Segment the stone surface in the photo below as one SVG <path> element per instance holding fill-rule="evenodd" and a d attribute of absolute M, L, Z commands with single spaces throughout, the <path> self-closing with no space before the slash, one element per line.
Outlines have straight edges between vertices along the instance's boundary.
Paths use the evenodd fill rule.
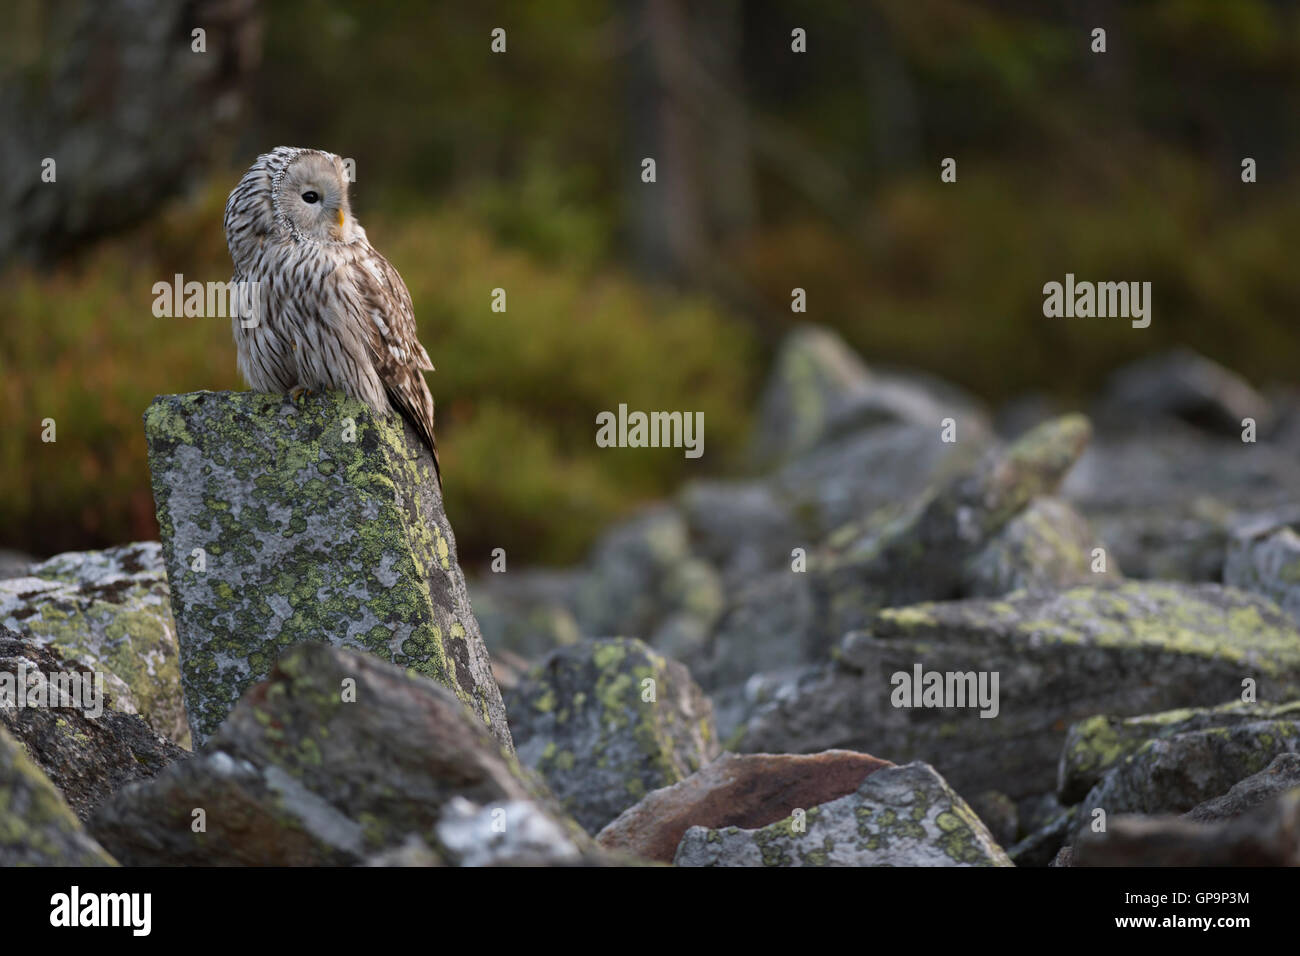
<path fill-rule="evenodd" d="M 507 706 L 521 763 L 539 772 L 566 810 L 590 833 L 596 832 L 651 791 L 677 783 L 717 756 L 719 750 L 710 702 L 681 663 L 664 658 L 637 639 L 609 639 L 556 650 L 534 668 L 508 696 Z"/>
<path fill-rule="evenodd" d="M 854 793 L 807 810 L 802 833 L 793 817 L 757 829 L 693 827 L 687 831 L 674 858 L 677 866 L 1010 866 L 1011 862 L 976 815 L 933 768 L 921 763 L 882 769 L 867 776 Z"/>
<path fill-rule="evenodd" d="M 1139 750 L 1148 740 L 1169 738 L 1187 732 L 1274 720 L 1300 720 L 1300 702 L 1279 705 L 1235 702 L 1211 708 L 1187 708 L 1130 717 L 1097 714 L 1071 725 L 1067 733 L 1058 769 L 1058 796 L 1064 804 L 1080 802 L 1108 771 Z"/>
<path fill-rule="evenodd" d="M 510 651 L 527 658 L 538 657 L 556 647 L 576 643 L 581 636 L 573 609 L 580 572 L 521 569 L 498 573 L 487 573 L 468 582 L 473 607 L 485 642 L 495 661 L 499 651 Z"/>
<path fill-rule="evenodd" d="M 1062 485 L 1061 494 L 1087 518 L 1126 576 L 1136 578 L 1218 582 L 1222 580 L 1225 552 L 1232 533 L 1240 520 L 1270 509 L 1295 509 L 1300 503 L 1300 479 L 1292 452 L 1263 443 L 1244 443 L 1238 438 L 1217 438 L 1173 419 L 1159 425 L 1103 435 L 1093 442 Z"/>
<path fill-rule="evenodd" d="M 246 688 L 266 676 L 279 653 L 291 644 L 311 640 L 364 650 L 429 676 L 453 690 L 508 748 L 511 743 L 503 706 L 471 605 L 428 451 L 402 419 L 379 420 L 363 404 L 334 393 L 308 396 L 300 402 L 267 394 L 200 392 L 156 398 L 144 416 L 152 481 L 182 652 L 182 679 L 191 728 L 198 744 L 216 729 Z M 200 571 L 194 549 L 202 549 L 204 565 Z"/>
<path fill-rule="evenodd" d="M 765 482 L 696 482 L 689 484 L 679 497 L 693 553 L 720 570 L 726 582 L 751 580 L 758 575 L 784 566 L 788 568 L 793 548 L 808 545 L 808 536 L 789 505 Z"/>
<path fill-rule="evenodd" d="M 106 686 L 120 713 L 139 714 L 158 733 L 186 748 L 191 742 L 181 686 L 179 656 L 167 577 L 161 566 L 158 543 L 142 542 L 95 552 L 70 552 L 30 567 L 27 577 L 0 580 L 0 624 L 38 643 L 46 645 L 104 675 Z"/>
<path fill-rule="evenodd" d="M 1044 591 L 1122 579 L 1116 560 L 1105 554 L 1104 571 L 1093 571 L 1094 550 L 1105 545 L 1096 537 L 1088 523 L 1072 506 L 1058 498 L 1042 497 L 1032 502 L 966 562 L 960 593 L 968 597 L 994 597 L 1020 589 Z"/>
<path fill-rule="evenodd" d="M 95 673 L 81 664 L 64 660 L 54 650 L 20 638 L 17 633 L 0 627 L 0 723 L 26 748 L 27 755 L 48 777 L 78 817 L 84 818 L 94 806 L 128 782 L 149 778 L 174 761 L 188 757 L 188 752 L 152 731 L 140 717 L 113 711 L 107 693 L 94 692 Z M 91 695 L 87 696 L 72 685 L 74 680 Z M 23 688 L 19 706 L 19 685 Z"/>
<path fill-rule="evenodd" d="M 1300 525 L 1300 507 L 1282 518 L 1272 515 L 1238 525 L 1229 541 L 1224 568 L 1224 583 L 1262 594 L 1273 600 L 1296 621 L 1300 622 L 1300 536 L 1296 530 Z"/>
<path fill-rule="evenodd" d="M 1228 791 L 1234 784 L 1266 768 L 1278 754 L 1300 751 L 1300 719 L 1265 720 L 1199 729 L 1146 741 L 1138 750 L 1107 771 L 1081 802 L 1075 840 L 1087 831 L 1093 810 L 1103 808 L 1108 819 L 1120 814 L 1160 814 L 1185 812 Z"/>
<path fill-rule="evenodd" d="M 733 826 L 753 830 L 786 818 L 797 808 L 810 809 L 856 791 L 865 776 L 894 764 L 867 755 L 845 751 L 829 751 L 815 755 L 725 754 L 679 783 L 652 792 L 599 831 L 597 842 L 608 849 L 625 851 L 647 859 L 671 864 L 685 831 L 693 826 L 720 829 Z"/>
<path fill-rule="evenodd" d="M 87 826 L 120 861 L 132 865 L 354 865 L 402 844 L 410 834 L 420 835 L 438 850 L 434 829 L 452 798 L 462 797 L 487 807 L 528 800 L 551 809 L 553 801 L 458 697 L 436 682 L 368 655 L 313 642 L 296 644 L 280 658 L 268 680 L 253 686 L 199 755 L 169 767 L 153 779 L 125 787 L 97 808 Z M 581 830 L 556 809 L 552 819 L 583 841 Z M 206 831 L 192 830 L 194 809 L 204 810 Z"/>
<path fill-rule="evenodd" d="M 826 632 L 836 640 L 850 629 L 867 625 L 878 608 L 928 600 L 943 600 L 963 596 L 967 562 L 1037 497 L 1053 493 L 1086 445 L 1092 431 L 1086 419 L 1078 415 L 1052 420 L 1032 430 L 1004 451 L 991 451 L 975 467 L 961 472 L 907 505 L 885 523 L 874 522 L 857 533 L 850 527 L 837 532 L 829 550 L 818 555 L 809 572 Z"/>
<path fill-rule="evenodd" d="M 12 738 L 4 727 L 0 727 L 0 867 L 36 866 L 85 867 L 112 866 L 116 863 L 86 832 L 53 785 L 27 756 L 21 744 Z"/>
<path fill-rule="evenodd" d="M 1105 833 L 1089 833 L 1076 843 L 1067 857 L 1069 866 L 1177 866 L 1181 867 L 1300 866 L 1300 789 L 1293 789 L 1282 796 L 1250 811 L 1239 818 L 1218 824 L 1200 824 L 1176 817 L 1121 817 L 1110 822 Z"/>
<path fill-rule="evenodd" d="M 1098 415 L 1122 425 L 1164 417 L 1176 418 L 1209 432 L 1240 438 L 1244 418 L 1254 418 L 1261 432 L 1270 426 L 1273 413 L 1269 400 L 1238 375 L 1189 349 L 1181 348 L 1130 363 L 1111 375 L 1098 401 Z"/>
<path fill-rule="evenodd" d="M 1194 823 L 1216 823 L 1237 818 L 1293 789 L 1300 788 L 1300 754 L 1288 752 L 1279 755 L 1263 770 L 1240 781 L 1222 796 L 1206 801 L 1184 814 L 1184 818 Z"/>
<path fill-rule="evenodd" d="M 632 633 L 667 651 L 687 645 L 699 645 L 721 612 L 724 602 L 721 580 L 712 567 L 692 554 L 685 521 L 675 508 L 658 506 L 612 528 L 597 541 L 586 563 L 586 573 L 579 581 L 575 598 L 578 627 L 585 638 L 600 638 Z"/>
<path fill-rule="evenodd" d="M 1053 788 L 1068 723 L 1099 713 L 1134 715 L 1234 696 L 1247 676 L 1257 680 L 1260 694 L 1282 699 L 1300 694 L 1300 635 L 1288 617 L 1264 598 L 1216 585 L 1130 582 L 1115 586 L 1073 589 L 1049 596 L 1018 592 L 999 600 L 940 602 L 881 611 L 870 631 L 849 633 L 832 662 L 807 669 L 769 694 L 748 718 L 736 749 L 746 752 L 813 752 L 834 748 L 881 752 L 891 760 L 927 760 L 963 791 L 999 788 L 1016 799 Z M 980 718 L 977 709 L 894 707 L 891 674 L 913 675 L 916 664 L 928 671 L 999 675 L 999 712 L 994 719 Z"/>

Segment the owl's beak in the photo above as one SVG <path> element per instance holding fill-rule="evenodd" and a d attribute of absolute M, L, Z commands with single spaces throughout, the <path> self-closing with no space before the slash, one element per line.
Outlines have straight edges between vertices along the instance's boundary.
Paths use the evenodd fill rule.
<path fill-rule="evenodd" d="M 340 208 L 337 212 L 337 221 L 339 229 L 342 230 L 345 224 L 345 216 L 344 211 Z"/>

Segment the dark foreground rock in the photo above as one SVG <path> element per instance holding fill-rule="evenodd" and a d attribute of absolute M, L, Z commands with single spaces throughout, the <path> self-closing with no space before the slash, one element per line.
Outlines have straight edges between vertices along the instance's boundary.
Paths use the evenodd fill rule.
<path fill-rule="evenodd" d="M 920 762 L 905 766 L 885 768 L 870 774 L 852 794 L 807 810 L 802 819 L 797 815 L 758 829 L 692 827 L 683 838 L 674 861 L 679 866 L 1010 866 L 1010 861 L 975 814 L 934 769 Z"/>
<path fill-rule="evenodd" d="M 138 716 L 115 712 L 106 693 L 95 692 L 95 672 L 81 664 L 64 660 L 53 650 L 22 639 L 16 633 L 0 627 L 0 723 L 26 748 L 27 755 L 48 777 L 77 816 L 84 819 L 92 808 L 125 784 L 151 777 L 173 762 L 188 757 L 189 753 L 156 733 Z M 23 684 L 24 707 L 17 707 L 18 682 Z"/>
<path fill-rule="evenodd" d="M 379 420 L 361 403 L 333 394 L 309 396 L 300 403 L 263 393 L 197 393 L 157 397 L 144 416 L 152 480 L 180 641 L 185 702 L 196 743 L 204 741 L 225 718 L 246 688 L 265 677 L 284 648 L 308 639 L 366 651 L 429 676 L 455 692 L 508 749 L 511 740 L 500 695 L 470 603 L 429 452 L 401 419 Z"/>
<path fill-rule="evenodd" d="M 81 867 L 86 866 L 112 866 L 116 862 L 86 832 L 53 785 L 25 754 L 22 746 L 0 726 L 0 867 L 31 866 Z"/>
<path fill-rule="evenodd" d="M 1112 821 L 1105 833 L 1087 834 L 1076 843 L 1067 857 L 1071 866 L 1169 866 L 1192 867 L 1275 866 L 1300 866 L 1300 789 L 1296 789 L 1231 821 L 1215 824 L 1202 824 L 1175 817 L 1121 817 Z"/>
<path fill-rule="evenodd" d="M 845 751 L 829 751 L 816 755 L 725 754 L 701 770 L 673 786 L 654 791 L 602 829 L 596 839 L 606 849 L 625 851 L 652 860 L 671 864 L 683 836 L 690 827 L 756 829 L 790 816 L 797 809 L 807 810 L 854 792 L 867 775 L 894 764 L 867 755 Z"/>
<path fill-rule="evenodd" d="M 121 861 L 133 865 L 351 865 L 401 845 L 411 833 L 421 837 L 447 860 L 458 854 L 440 848 L 436 829 L 451 801 L 459 796 L 490 809 L 517 802 L 548 804 L 549 796 L 522 772 L 513 758 L 455 695 L 435 682 L 369 656 L 309 641 L 292 647 L 278 662 L 269 679 L 252 687 L 198 757 L 173 765 L 150 781 L 125 787 L 97 809 L 88 827 Z M 559 811 L 546 810 L 558 827 L 567 828 L 581 847 L 592 845 Z"/>
<path fill-rule="evenodd" d="M 681 663 L 664 658 L 636 639 L 610 639 L 558 649 L 531 671 L 509 695 L 508 706 L 521 763 L 539 772 L 566 809 L 593 835 L 649 792 L 682 781 L 720 753 L 710 702 Z"/>

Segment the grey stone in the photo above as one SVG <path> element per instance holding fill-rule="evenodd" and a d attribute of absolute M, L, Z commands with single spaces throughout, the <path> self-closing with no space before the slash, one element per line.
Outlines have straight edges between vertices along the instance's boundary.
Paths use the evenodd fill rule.
<path fill-rule="evenodd" d="M 76 661 L 66 661 L 53 649 L 20 638 L 17 633 L 0 627 L 0 723 L 25 747 L 29 757 L 51 780 L 77 816 L 84 819 L 93 807 L 127 783 L 153 776 L 174 761 L 188 757 L 188 752 L 152 731 L 140 716 L 114 712 L 105 692 L 95 691 L 95 673 Z M 72 685 L 74 680 L 82 685 L 80 691 Z M 23 706 L 18 706 L 21 686 Z"/>
<path fill-rule="evenodd" d="M 712 830 L 700 826 L 687 829 L 673 862 L 680 866 L 1011 866 L 1009 859 L 974 812 L 933 768 L 920 762 L 882 769 L 870 774 L 852 794 L 806 810 L 802 831 L 794 816 L 752 831 L 734 827 Z"/>
<path fill-rule="evenodd" d="M 158 559 L 158 543 L 142 542 L 95 552 L 73 552 L 53 557 L 28 569 L 32 576 L 0 580 L 0 624 L 35 642 L 50 646 L 101 674 L 119 712 L 140 715 L 156 731 L 184 748 L 191 743 L 181 684 L 177 637 L 171 609 L 169 583 Z"/>
<path fill-rule="evenodd" d="M 610 639 L 555 650 L 521 681 L 509 696 L 507 705 L 521 763 L 539 772 L 566 810 L 592 834 L 650 792 L 684 779 L 720 753 L 710 702 L 681 663 L 664 658 L 636 639 Z"/>
<path fill-rule="evenodd" d="M 320 641 L 367 651 L 431 677 L 453 690 L 508 748 L 511 742 L 503 705 L 472 609 L 428 450 L 402 419 L 381 420 L 361 403 L 332 392 L 297 401 L 267 394 L 201 392 L 155 398 L 144 417 L 153 487 L 181 647 L 182 679 L 190 725 L 197 743 L 203 742 L 225 718 L 244 690 L 267 675 L 279 653 L 300 641 Z"/>
<path fill-rule="evenodd" d="M 1229 541 L 1224 569 L 1224 583 L 1256 592 L 1275 600 L 1294 620 L 1300 622 L 1300 536 L 1296 530 L 1300 525 L 1300 507 L 1284 517 L 1269 515 L 1239 524 Z"/>
<path fill-rule="evenodd" d="M 412 833 L 430 839 L 447 805 L 458 796 L 488 807 L 529 800 L 543 807 L 580 842 L 583 832 L 558 809 L 544 787 L 528 775 L 460 698 L 439 683 L 371 656 L 313 641 L 293 645 L 279 660 L 268 679 L 252 687 L 199 755 L 171 766 L 150 780 L 125 786 L 98 807 L 87 822 L 92 833 L 127 865 L 356 865 L 403 844 Z M 195 809 L 203 809 L 205 830 L 194 830 Z"/>
<path fill-rule="evenodd" d="M 746 720 L 739 742 L 728 746 L 746 752 L 812 752 L 835 748 L 859 750 L 897 761 L 923 759 L 935 765 L 956 786 L 969 792 L 995 787 L 1018 799 L 1054 787 L 1058 760 L 1069 723 L 1097 713 L 1142 714 L 1238 694 L 1243 677 L 1252 677 L 1269 696 L 1288 697 L 1300 694 L 1300 633 L 1271 601 L 1218 585 L 1129 582 L 1120 585 L 1075 588 L 1052 596 L 1018 592 L 1001 599 L 939 602 L 881 611 L 869 631 L 847 634 L 831 663 L 810 667 L 771 693 Z M 917 664 L 927 671 L 999 676 L 997 718 L 980 718 L 978 709 L 894 707 L 891 674 L 912 675 Z"/>
<path fill-rule="evenodd" d="M 1280 754 L 1263 770 L 1236 783 L 1227 793 L 1198 805 L 1183 815 L 1186 820 L 1198 823 L 1214 823 L 1234 819 L 1259 806 L 1293 789 L 1300 788 L 1300 754 L 1289 752 Z"/>
<path fill-rule="evenodd" d="M 1207 867 L 1255 866 L 1300 866 L 1300 789 L 1293 789 L 1237 818 L 1218 824 L 1202 824 L 1175 817 L 1120 817 L 1111 821 L 1104 833 L 1087 832 L 1066 856 L 1070 866 L 1150 866 Z"/>
<path fill-rule="evenodd" d="M 115 862 L 104 849 L 89 836 L 54 786 L 24 752 L 23 746 L 12 737 L 4 727 L 0 727 L 0 867 L 36 866 L 85 867 L 114 866 Z"/>
<path fill-rule="evenodd" d="M 1300 720 L 1300 702 L 1277 705 L 1262 703 L 1244 703 L 1239 701 L 1211 708 L 1193 707 L 1127 717 L 1099 713 L 1072 724 L 1068 729 L 1058 768 L 1058 795 L 1063 804 L 1075 804 L 1082 800 L 1106 773 L 1143 747 L 1150 740 L 1167 738 L 1193 731 L 1230 728 L 1237 725 L 1276 720 Z"/>
<path fill-rule="evenodd" d="M 1107 772 L 1082 800 L 1075 838 L 1088 831 L 1092 813 L 1100 807 L 1110 819 L 1119 814 L 1142 814 L 1183 813 L 1229 790 L 1234 784 L 1264 769 L 1280 753 L 1295 753 L 1300 747 L 1300 720 L 1277 719 L 1190 731 L 1163 738 L 1152 739 Z"/>

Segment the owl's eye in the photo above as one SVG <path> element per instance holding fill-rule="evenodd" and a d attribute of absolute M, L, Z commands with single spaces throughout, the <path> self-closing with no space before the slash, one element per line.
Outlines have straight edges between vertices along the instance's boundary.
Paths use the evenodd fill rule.
<path fill-rule="evenodd" d="M 314 191 L 308 191 L 303 193 L 301 198 L 308 204 L 313 204 L 319 201 L 320 198 L 318 193 Z"/>

